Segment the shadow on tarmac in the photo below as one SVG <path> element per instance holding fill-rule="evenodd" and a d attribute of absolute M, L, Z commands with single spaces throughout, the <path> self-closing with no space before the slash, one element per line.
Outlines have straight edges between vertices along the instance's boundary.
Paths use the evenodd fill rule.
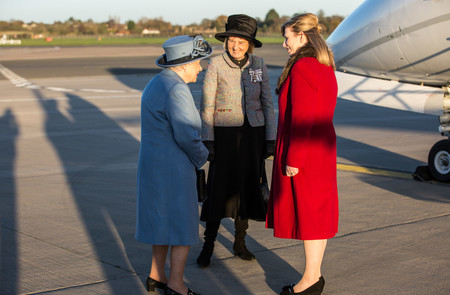
<path fill-rule="evenodd" d="M 280 282 L 286 285 L 294 282 L 294 280 L 300 280 L 303 275 L 299 272 L 283 259 L 276 255 L 274 251 L 267 249 L 250 235 L 246 235 L 246 243 L 249 249 L 264 249 L 253 253 L 255 253 L 257 257 L 256 264 L 257 262 L 264 272 L 266 285 L 276 293 L 279 293 Z M 231 241 L 219 233 L 217 239 L 216 243 L 219 242 L 227 248 L 233 254 L 233 241 Z M 230 234 L 234 235 L 235 228 L 234 221 L 228 219 L 222 221 L 221 225 L 228 230 Z M 267 229 L 267 234 L 272 234 L 271 230 Z M 288 278 L 293 278 L 293 280 L 289 282 Z M 260 255 L 257 253 L 264 253 L 264 255 Z M 241 279 L 245 282 L 245 277 Z M 245 292 L 241 293 L 245 295 Z"/>
<path fill-rule="evenodd" d="M 365 127 L 390 130 L 417 131 L 417 125 L 413 124 L 418 115 L 429 121 L 430 116 L 366 105 L 363 107 L 368 110 L 361 115 L 352 111 L 361 107 L 361 103 L 354 102 L 338 99 L 336 110 L 337 116 L 335 116 L 338 122 L 335 126 L 362 125 L 357 120 L 358 116 L 362 116 Z M 337 138 L 338 156 L 362 166 L 394 169 L 393 163 L 399 164 L 403 167 L 414 167 L 424 164 L 421 161 L 393 152 L 347 138 L 338 136 Z M 265 257 L 258 258 L 258 262 L 264 270 L 267 284 L 274 292 L 279 291 L 277 283 L 280 278 L 280 271 L 292 277 L 300 278 L 301 274 L 290 265 L 271 251 L 265 251 Z M 411 198 L 436 202 L 448 202 L 449 200 L 434 196 L 431 192 L 427 197 L 413 190 L 408 191 L 397 191 L 389 179 L 382 178 L 378 181 L 374 181 L 372 177 L 367 177 L 363 175 L 359 178 L 365 182 L 373 185 Z M 116 69 L 110 69 L 111 74 L 115 74 L 116 79 L 127 86 L 142 91 L 145 86 L 141 81 L 134 81 Z M 200 108 L 201 90 L 206 67 L 203 65 L 203 70 L 199 75 L 196 83 L 188 84 L 194 96 L 194 101 L 198 109 Z M 233 242 L 219 232 L 216 243 L 220 243 L 231 252 Z M 383 119 L 387 117 L 394 119 L 398 116 L 410 117 L 411 119 L 402 120 L 392 127 L 392 121 Z M 222 226 L 234 235 L 234 225 L 222 220 Z M 258 247 L 263 247 L 248 234 L 247 240 L 250 245 Z M 239 279 L 227 274 L 227 278 L 236 285 L 241 284 Z M 282 67 L 275 65 L 268 65 L 269 70 L 280 71 Z M 274 92 L 275 112 L 278 113 L 277 98 Z M 433 129 L 425 130 L 426 126 L 422 128 L 424 132 L 435 133 Z M 154 76 L 162 70 L 155 69 L 151 72 Z M 374 120 L 364 121 L 367 116 L 373 116 Z M 206 270 L 198 270 L 207 272 L 209 277 L 215 274 Z M 271 86 L 275 86 L 275 81 L 271 78 Z M 192 250 L 190 256 L 198 256 Z M 248 291 L 243 284 L 242 291 Z M 153 77 L 149 75 L 147 82 Z M 349 117 L 351 122 L 345 122 Z"/>
<path fill-rule="evenodd" d="M 149 77 L 152 77 L 158 74 L 162 70 L 159 68 L 109 68 L 108 71 L 120 82 L 128 87 L 142 92 L 146 85 L 149 80 Z M 141 75 L 142 79 L 137 79 L 136 76 L 140 77 Z M 130 80 L 130 75 L 134 76 Z"/>
<path fill-rule="evenodd" d="M 126 276 L 141 276 L 142 285 L 134 283 L 127 285 L 129 294 L 137 294 L 144 289 L 144 281 L 150 270 L 151 254 L 151 246 L 138 242 L 134 239 L 135 227 L 135 189 L 137 158 L 139 151 L 139 141 L 129 134 L 120 126 L 94 105 L 78 96 L 70 94 L 66 94 L 69 106 L 67 110 L 68 115 L 61 112 L 57 100 L 45 98 L 38 89 L 33 91 L 45 113 L 45 130 L 48 138 L 58 155 L 60 160 L 64 167 L 66 179 L 78 211 L 81 217 L 97 261 L 102 268 L 103 276 L 111 287 L 111 294 L 123 294 L 121 288 L 117 288 L 116 279 Z M 235 286 L 247 287 L 236 278 L 231 273 L 227 273 L 226 277 L 234 282 Z M 8 263 L 8 272 L 14 269 L 14 264 Z M 17 246 L 9 244 L 7 249 L 17 249 Z M 195 257 L 199 254 L 194 250 L 190 254 Z M 191 278 L 186 274 L 188 280 L 195 280 L 196 276 Z M 17 271 L 13 271 L 11 276 L 17 276 Z M 10 254 L 12 262 L 17 258 Z M 228 294 L 220 291 L 216 294 Z M 10 151 L 15 151 L 13 146 Z"/>
<path fill-rule="evenodd" d="M 57 100 L 44 98 L 39 91 L 35 89 L 34 93 L 46 115 L 45 122 L 45 131 L 59 158 L 64 167 L 66 179 L 90 240 L 97 261 L 102 268 L 104 276 L 107 280 L 117 278 L 119 269 L 132 276 L 144 271 L 142 261 L 150 261 L 150 254 L 134 241 L 135 191 L 134 186 L 129 184 L 135 182 L 135 169 L 123 169 L 124 159 L 133 163 L 137 158 L 140 143 L 94 105 L 76 95 L 66 94 L 69 106 L 67 116 L 60 111 Z M 129 292 L 135 293 L 143 287 L 136 285 Z M 116 288 L 111 288 L 112 294 L 121 294 Z M 141 253 L 140 257 L 131 256 L 137 252 Z"/>
<path fill-rule="evenodd" d="M 17 225 L 17 218 L 16 214 L 17 210 L 15 178 L 16 142 L 19 132 L 19 127 L 13 112 L 8 108 L 0 118 L 0 205 L 0 293 L 16 294 L 18 287 L 18 248 Z"/>
<path fill-rule="evenodd" d="M 48 138 L 57 153 L 65 171 L 66 180 L 95 253 L 96 259 L 110 285 L 112 294 L 121 294 L 118 289 L 112 287 L 116 278 L 126 275 L 146 277 L 150 269 L 151 255 L 151 246 L 140 243 L 134 240 L 135 224 L 135 188 L 137 159 L 139 151 L 139 142 L 106 114 L 93 104 L 76 95 L 66 94 L 69 106 L 68 111 L 69 116 L 61 112 L 57 100 L 44 97 L 38 89 L 33 92 L 45 113 L 45 130 Z M 0 214 L 1 288 L 8 294 L 16 294 L 18 287 L 18 255 L 15 176 L 16 141 L 19 134 L 19 128 L 14 115 L 10 109 L 0 116 L 0 166 Z M 411 158 L 346 138 L 338 137 L 338 156 L 362 166 L 380 167 L 395 162 L 405 166 L 417 166 L 424 163 Z M 264 270 L 267 284 L 275 292 L 279 291 L 277 283 L 281 272 L 300 277 L 301 275 L 292 266 L 268 249 L 264 248 L 264 256 L 257 261 Z M 364 177 L 363 181 L 414 199 L 446 203 L 450 200 L 436 197 L 431 193 L 425 196 L 414 191 L 397 191 L 389 179 Z M 108 70 L 122 83 L 134 89 L 143 90 L 150 77 L 146 77 L 147 82 L 134 81 L 133 77 L 127 77 L 129 73 L 148 75 L 159 73 L 161 69 L 112 69 Z M 407 122 L 392 127 L 380 120 L 366 123 L 366 127 L 407 130 L 417 130 L 414 125 Z M 337 118 L 355 118 L 350 111 L 355 103 L 339 100 L 337 110 L 340 114 Z M 248 292 L 244 279 L 235 276 L 228 270 L 224 270 L 228 283 L 240 286 L 237 288 Z M 190 85 L 198 108 L 204 72 L 201 72 L 197 83 Z M 233 242 L 219 234 L 218 241 L 231 251 Z M 217 280 L 224 277 L 224 273 L 216 274 L 210 270 L 198 270 Z M 128 291 L 132 294 L 143 290 L 143 285 L 133 283 Z M 248 244 L 264 247 L 248 234 L 247 238 Z M 229 232 L 233 234 L 234 228 L 232 223 L 221 222 Z M 200 249 L 192 248 L 189 261 L 195 259 Z M 337 122 L 342 125 L 361 124 L 356 122 Z M 226 291 L 217 290 L 216 294 L 227 294 Z M 382 110 L 390 114 L 396 110 Z M 189 273 L 186 279 L 194 280 Z M 424 131 L 435 133 L 434 129 Z M 360 155 L 357 150 L 365 150 Z"/>

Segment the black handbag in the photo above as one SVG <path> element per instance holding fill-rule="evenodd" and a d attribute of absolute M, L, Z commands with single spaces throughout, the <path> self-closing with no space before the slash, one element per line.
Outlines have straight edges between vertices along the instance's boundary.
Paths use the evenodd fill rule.
<path fill-rule="evenodd" d="M 266 210 L 268 205 L 270 194 L 270 192 L 268 184 L 265 166 L 265 161 L 263 161 L 262 170 L 261 180 L 260 184 L 260 188 L 261 194 L 266 208 Z"/>
<path fill-rule="evenodd" d="M 205 170 L 203 169 L 198 169 L 197 171 L 196 169 L 197 177 L 197 186 L 198 198 L 198 202 L 202 202 L 207 198 L 206 183 L 206 177 Z"/>

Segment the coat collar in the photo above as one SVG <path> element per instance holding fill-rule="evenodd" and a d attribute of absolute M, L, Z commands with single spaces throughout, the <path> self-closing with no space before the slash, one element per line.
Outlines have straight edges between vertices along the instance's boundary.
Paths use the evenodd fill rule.
<path fill-rule="evenodd" d="M 223 58 L 228 65 L 232 68 L 238 68 L 239 70 L 239 66 L 238 66 L 231 60 L 226 52 L 225 51 L 222 55 Z M 253 55 L 249 53 L 248 54 L 248 60 L 246 64 L 244 65 L 242 69 L 244 69 L 250 67 L 253 63 Z"/>
<path fill-rule="evenodd" d="M 173 78 L 180 81 L 181 82 L 185 83 L 183 79 L 175 72 L 169 68 L 164 68 L 162 72 L 161 72 L 162 74 L 171 78 Z"/>

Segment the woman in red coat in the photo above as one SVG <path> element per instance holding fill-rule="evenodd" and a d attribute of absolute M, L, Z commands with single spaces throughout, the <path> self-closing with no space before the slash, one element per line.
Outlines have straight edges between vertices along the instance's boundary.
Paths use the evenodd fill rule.
<path fill-rule="evenodd" d="M 336 173 L 336 137 L 332 121 L 337 97 L 337 84 L 334 72 L 334 62 L 332 53 L 321 36 L 317 16 L 309 13 L 295 16 L 281 27 L 285 40 L 283 44 L 290 56 L 278 82 L 279 106 L 278 130 L 272 180 L 271 193 L 268 209 L 266 227 L 274 229 L 274 237 L 303 240 L 306 260 L 304 275 L 298 283 L 284 287 L 281 294 L 321 294 L 324 286 L 324 280 L 321 274 L 321 264 L 328 239 L 334 237 L 338 229 L 338 203 Z"/>

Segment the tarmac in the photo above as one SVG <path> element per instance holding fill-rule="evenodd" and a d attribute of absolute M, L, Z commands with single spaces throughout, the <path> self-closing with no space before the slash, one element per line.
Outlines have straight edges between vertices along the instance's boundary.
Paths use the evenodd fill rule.
<path fill-rule="evenodd" d="M 134 240 L 136 202 L 135 195 L 136 173 L 140 133 L 139 110 L 141 90 L 157 71 L 154 61 L 162 51 L 154 46 L 99 48 L 44 48 L 0 49 L 0 106 L 0 294 L 146 294 L 145 281 L 150 269 L 151 246 Z M 436 130 L 438 124 L 436 116 L 387 109 L 339 99 L 335 115 L 338 149 L 338 185 L 340 205 L 339 234 L 328 242 L 322 269 L 326 282 L 323 295 L 398 294 L 419 295 L 450 294 L 450 184 L 433 181 L 418 182 L 411 175 L 417 166 L 426 165 L 428 151 L 433 144 L 442 138 Z M 204 295 L 278 294 L 283 286 L 298 281 L 304 269 L 303 241 L 274 238 L 271 230 L 265 228 L 264 222 L 251 221 L 246 241 L 248 247 L 258 258 L 254 261 L 244 261 L 233 255 L 234 228 L 233 219 L 223 219 L 211 264 L 208 268 L 199 268 L 195 261 L 201 249 L 201 243 L 192 247 L 186 264 L 185 281 L 187 286 Z M 285 59 L 285 52 L 274 46 L 267 46 L 255 53 L 264 57 L 269 66 L 270 81 L 273 89 Z M 191 89 L 198 106 L 203 72 Z M 270 179 L 272 160 L 267 159 L 266 168 Z M 199 237 L 203 235 L 204 224 L 199 221 Z M 135 63 L 135 71 L 130 71 L 130 63 Z"/>

